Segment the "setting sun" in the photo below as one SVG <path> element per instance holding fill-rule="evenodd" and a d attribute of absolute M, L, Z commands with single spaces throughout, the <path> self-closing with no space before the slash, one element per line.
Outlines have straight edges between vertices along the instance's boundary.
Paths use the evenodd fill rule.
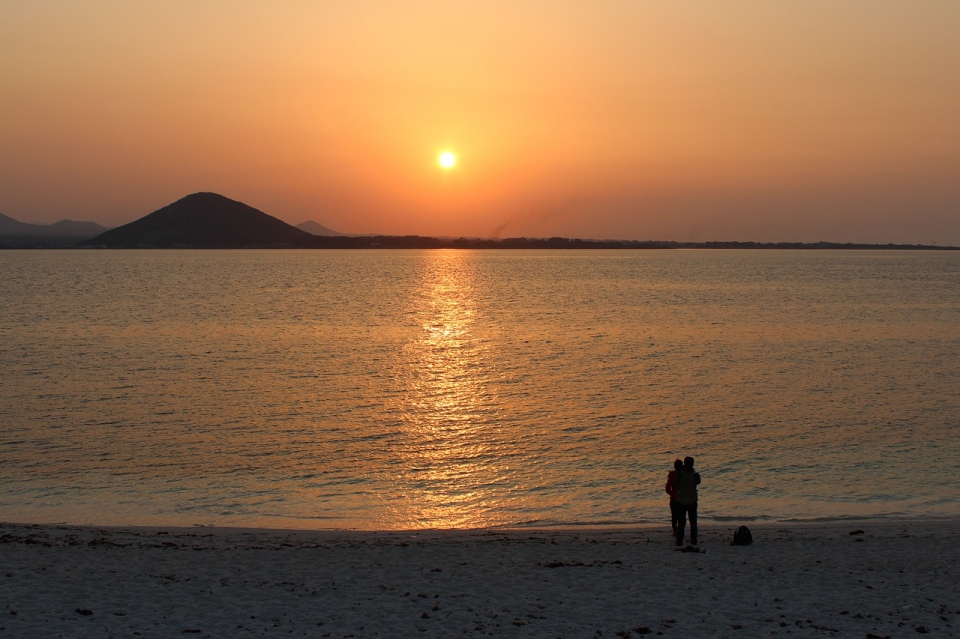
<path fill-rule="evenodd" d="M 440 155 L 439 160 L 439 164 L 444 168 L 451 168 L 456 164 L 456 158 L 451 152 L 445 152 Z"/>

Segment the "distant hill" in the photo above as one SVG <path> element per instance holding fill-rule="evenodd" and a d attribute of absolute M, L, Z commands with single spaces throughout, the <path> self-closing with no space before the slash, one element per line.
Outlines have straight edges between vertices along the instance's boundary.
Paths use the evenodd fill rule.
<path fill-rule="evenodd" d="M 62 220 L 50 225 L 25 223 L 0 213 L 0 246 L 28 247 L 33 246 L 69 246 L 103 233 L 107 228 L 93 222 Z"/>
<path fill-rule="evenodd" d="M 206 248 L 283 247 L 329 249 L 423 249 L 446 248 L 475 249 L 694 249 L 889 250 L 960 250 L 958 247 L 896 244 L 877 245 L 827 242 L 808 243 L 796 242 L 696 242 L 580 239 L 559 237 L 543 238 L 518 237 L 501 239 L 371 235 L 351 236 L 335 232 L 314 222 L 306 222 L 300 225 L 318 234 L 295 227 L 247 205 L 214 193 L 194 193 L 128 224 L 106 231 L 88 239 L 58 233 L 88 233 L 104 228 L 94 223 L 65 220 L 49 225 L 29 225 L 0 214 L 0 248 L 89 246 L 116 248 Z"/>
<path fill-rule="evenodd" d="M 29 224 L 21 222 L 3 214 L 0 214 L 0 235 L 5 236 L 13 236 L 33 234 L 39 234 L 42 225 Z"/>
<path fill-rule="evenodd" d="M 82 245 L 120 248 L 151 247 L 229 248 L 258 247 L 309 246 L 314 236 L 252 207 L 215 193 L 194 193 L 128 224 L 116 228 L 85 241 Z"/>
<path fill-rule="evenodd" d="M 325 236 L 329 237 L 334 236 L 342 236 L 344 234 L 328 228 L 314 221 L 307 221 L 296 225 L 296 227 L 315 236 Z"/>

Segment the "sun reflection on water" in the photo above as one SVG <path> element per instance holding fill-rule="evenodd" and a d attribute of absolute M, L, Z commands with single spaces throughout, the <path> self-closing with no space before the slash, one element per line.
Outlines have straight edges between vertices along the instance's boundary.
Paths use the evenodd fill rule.
<path fill-rule="evenodd" d="M 478 308 L 474 293 L 476 264 L 460 251 L 432 251 L 425 253 L 420 289 L 411 301 L 409 312 L 420 328 L 416 337 L 404 346 L 398 375 L 402 391 L 402 443 L 395 452 L 398 470 L 405 475 L 403 483 L 410 488 L 393 506 L 384 523 L 399 528 L 435 527 L 440 528 L 489 526 L 498 524 L 496 495 L 508 472 L 503 450 L 497 450 L 494 434 L 497 399 L 489 388 L 489 342 L 474 331 Z"/>

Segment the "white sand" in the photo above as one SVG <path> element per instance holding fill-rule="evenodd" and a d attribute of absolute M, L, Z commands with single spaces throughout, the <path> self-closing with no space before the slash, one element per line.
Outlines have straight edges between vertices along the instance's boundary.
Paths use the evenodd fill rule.
<path fill-rule="evenodd" d="M 321 637 L 449 637 L 472 636 L 543 637 L 748 637 L 771 636 L 913 637 L 920 629 L 936 637 L 958 636 L 960 629 L 960 521 L 753 526 L 755 544 L 749 547 L 730 547 L 731 527 L 704 526 L 700 535 L 705 554 L 675 552 L 666 528 L 632 530 L 423 532 L 391 533 L 252 531 L 232 529 L 103 529 L 88 527 L 0 525 L 0 636 L 7 637 L 233 637 L 275 635 Z"/>

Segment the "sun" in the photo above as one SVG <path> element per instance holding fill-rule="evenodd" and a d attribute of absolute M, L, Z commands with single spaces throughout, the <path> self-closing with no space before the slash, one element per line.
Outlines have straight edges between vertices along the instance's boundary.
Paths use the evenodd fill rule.
<path fill-rule="evenodd" d="M 456 158 L 453 153 L 449 152 L 443 152 L 439 157 L 439 163 L 443 168 L 448 169 L 453 167 L 456 162 Z"/>

